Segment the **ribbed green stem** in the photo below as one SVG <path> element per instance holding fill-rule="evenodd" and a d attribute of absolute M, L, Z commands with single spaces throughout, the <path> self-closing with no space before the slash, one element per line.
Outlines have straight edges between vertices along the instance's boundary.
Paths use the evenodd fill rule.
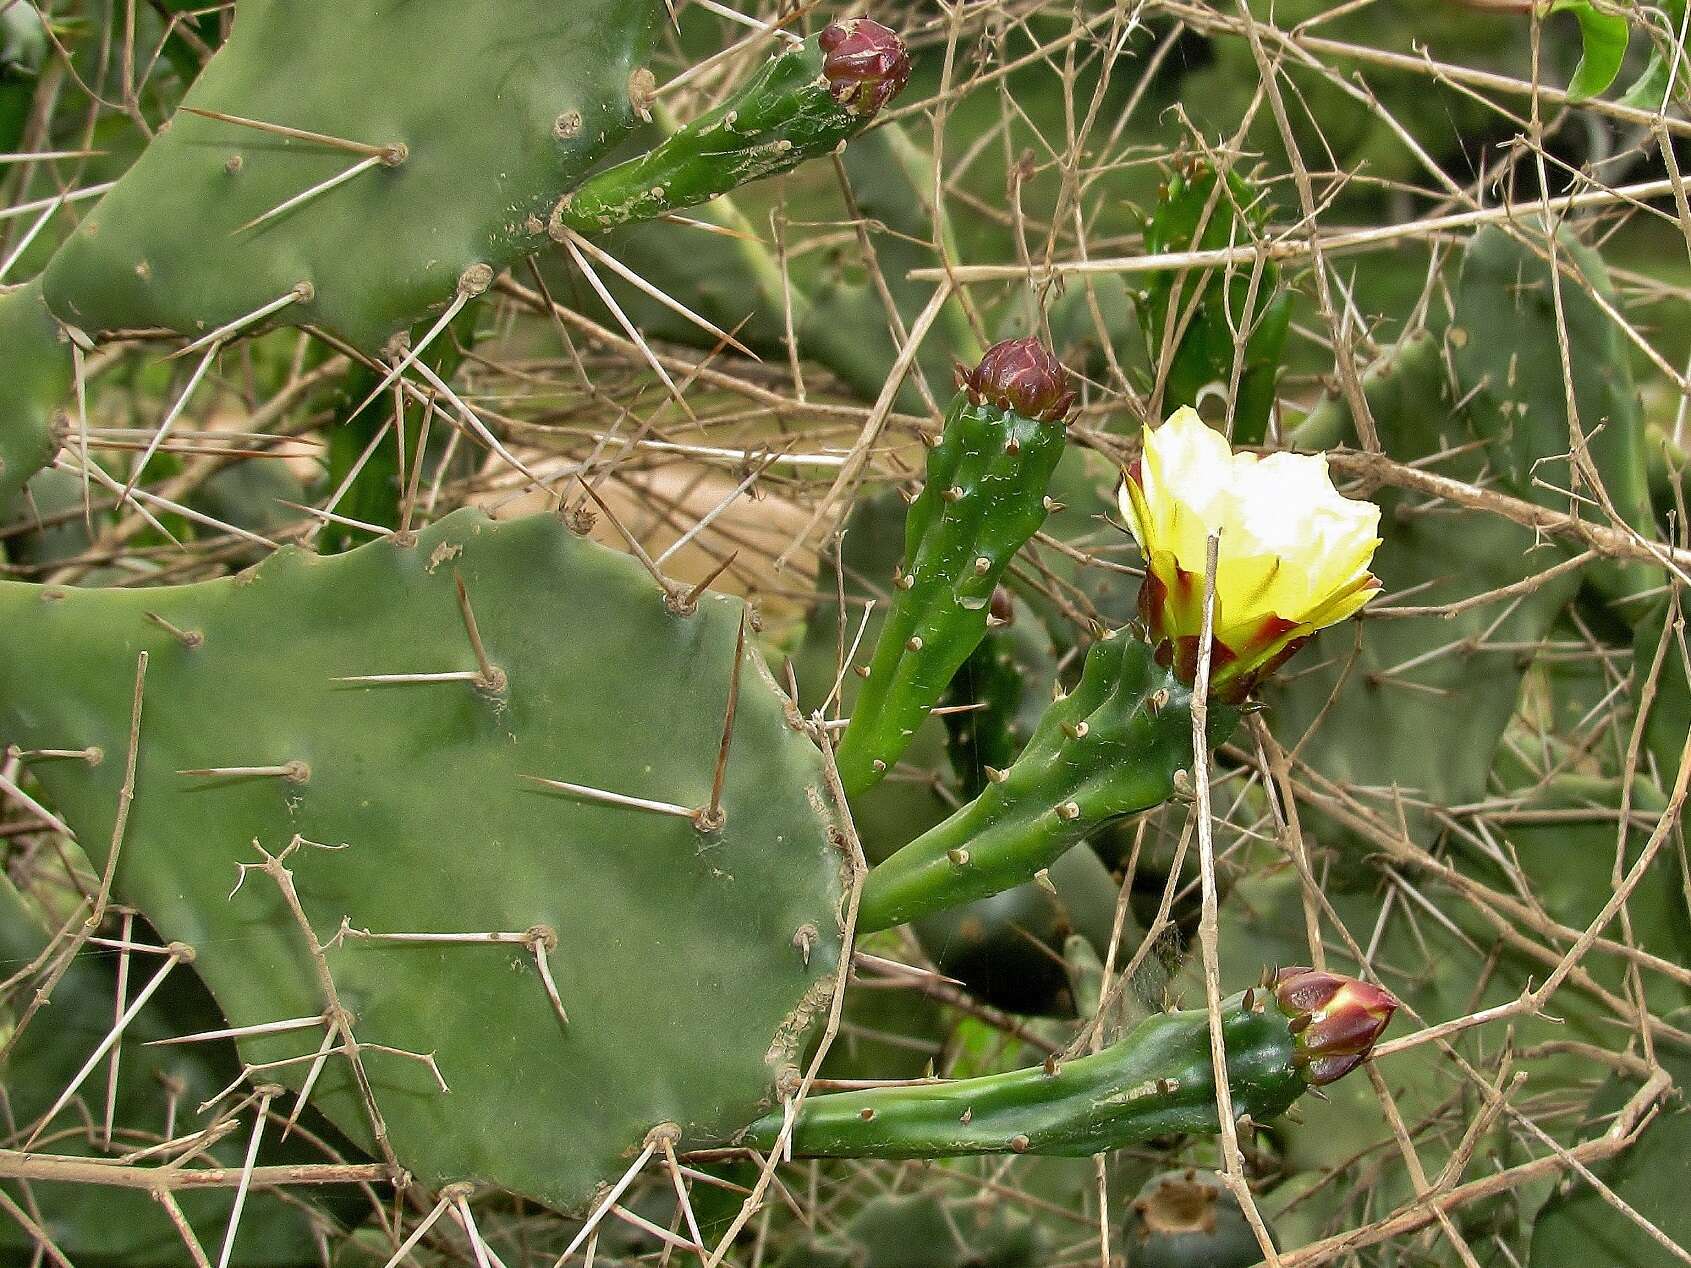
<path fill-rule="evenodd" d="M 893 608 L 881 630 L 867 679 L 859 692 L 836 759 L 848 795 L 872 787 L 903 752 L 952 679 L 985 635 L 992 593 L 1008 563 L 1046 519 L 1045 491 L 1063 449 L 1066 435 L 1062 423 L 1032 420 L 989 403 L 974 404 L 961 391 L 950 405 L 940 442 L 927 457 L 926 481 L 907 515 L 904 556 L 895 584 Z"/>
<path fill-rule="evenodd" d="M 1207 1012 L 1193 1009 L 1151 1017 L 1103 1052 L 1064 1063 L 1050 1074 L 1042 1065 L 997 1075 L 932 1084 L 880 1088 L 808 1097 L 800 1108 L 792 1139 L 793 1154 L 802 1156 L 903 1158 L 1015 1152 L 1082 1157 L 1178 1133 L 1213 1133 L 1219 1130 Z M 1307 1086 L 1294 1064 L 1296 1047 L 1289 1023 L 1266 992 L 1248 992 L 1222 1002 L 1229 1085 L 1235 1112 L 1261 1122 L 1284 1112 Z M 762 1150 L 774 1146 L 784 1119 L 777 1111 L 751 1125 L 743 1142 Z"/>
<path fill-rule="evenodd" d="M 1109 821 L 1163 803 L 1176 792 L 1177 775 L 1192 766 L 1190 690 L 1154 662 L 1149 646 L 1122 630 L 1102 638 L 1091 650 L 1076 690 L 1050 705 L 1021 757 L 974 800 L 876 866 L 865 882 L 856 925 L 860 933 L 886 928 L 942 908 L 988 896 L 1024 882 Z M 1236 725 L 1238 713 L 1213 701 L 1210 708 L 1210 743 L 1219 745 Z"/>
<path fill-rule="evenodd" d="M 817 34 L 774 55 L 745 86 L 720 105 L 682 127 L 650 151 L 591 176 L 557 204 L 552 215 L 552 236 L 562 237 L 565 229 L 590 234 L 697 205 L 745 184 L 787 171 L 808 159 L 828 153 L 862 129 L 871 118 L 836 99 L 823 75 L 823 54 Z"/>

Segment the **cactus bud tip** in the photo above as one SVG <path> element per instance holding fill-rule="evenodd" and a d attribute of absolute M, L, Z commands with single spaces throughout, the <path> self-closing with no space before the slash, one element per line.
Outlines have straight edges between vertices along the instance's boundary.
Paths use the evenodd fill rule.
<path fill-rule="evenodd" d="M 1313 1087 L 1332 1083 L 1351 1071 L 1369 1056 L 1400 1003 L 1391 993 L 1376 985 L 1329 972 L 1307 968 L 1285 968 L 1275 975 L 1274 996 L 1281 1012 L 1292 1022 L 1298 1065 L 1306 1082 Z"/>
<path fill-rule="evenodd" d="M 904 43 L 895 32 L 869 18 L 854 18 L 831 24 L 820 34 L 819 43 L 824 55 L 823 74 L 835 99 L 859 116 L 872 117 L 904 87 L 910 75 L 911 63 Z"/>
<path fill-rule="evenodd" d="M 1002 341 L 990 347 L 973 370 L 958 368 L 958 383 L 976 404 L 984 401 L 1038 421 L 1059 421 L 1067 415 L 1075 403 L 1076 393 L 1068 387 L 1067 371 L 1036 337 L 1029 337 Z"/>

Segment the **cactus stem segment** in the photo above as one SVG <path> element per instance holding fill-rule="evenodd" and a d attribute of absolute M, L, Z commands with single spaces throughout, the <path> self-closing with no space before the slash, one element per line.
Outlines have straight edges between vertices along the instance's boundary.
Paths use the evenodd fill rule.
<path fill-rule="evenodd" d="M 624 224 L 653 219 L 706 201 L 741 185 L 786 171 L 808 158 L 830 153 L 859 132 L 907 81 L 910 65 L 901 40 L 887 28 L 864 18 L 831 25 L 816 35 L 778 51 L 743 86 L 720 105 L 684 125 L 649 152 L 595 174 L 556 203 L 547 229 L 553 238 L 570 246 L 569 232 L 593 233 Z"/>
<path fill-rule="evenodd" d="M 806 1098 L 791 1134 L 794 1156 L 902 1158 L 1014 1152 L 1077 1157 L 1125 1147 L 1176 1132 L 1216 1134 L 1219 1128 L 1208 1010 L 1168 1012 L 1145 1020 L 1116 1043 L 1096 1054 L 978 1078 L 869 1088 Z M 1305 976 L 1284 989 L 1289 1001 L 1274 1009 L 1256 1008 L 1256 997 L 1235 996 L 1220 1003 L 1227 1072 L 1236 1114 L 1261 1123 L 1287 1111 L 1317 1080 L 1310 1076 L 1310 1061 L 1338 1054 L 1332 1047 L 1313 1055 L 1290 1029 L 1303 997 L 1320 995 L 1328 1007 L 1365 1017 L 1369 1024 L 1346 1032 L 1342 1045 L 1349 1063 L 1335 1078 L 1364 1059 L 1390 1016 L 1378 988 L 1329 974 L 1317 983 Z M 742 1143 L 766 1149 L 781 1131 L 783 1115 L 773 1112 L 748 1128 Z"/>
<path fill-rule="evenodd" d="M 1045 521 L 1044 494 L 1066 441 L 1062 419 L 1074 402 L 1062 367 L 1036 340 L 1008 340 L 989 349 L 974 370 L 958 370 L 959 391 L 950 404 L 939 442 L 927 455 L 925 479 L 911 499 L 892 610 L 878 641 L 867 685 L 860 693 L 836 759 L 848 795 L 866 790 L 902 753 L 957 671 L 980 644 L 994 615 L 989 607 L 998 580 L 1016 552 Z"/>
<path fill-rule="evenodd" d="M 1139 640 L 1117 636 L 1099 640 L 1089 652 L 1081 678 L 1071 693 L 1057 693 L 1019 757 L 1008 770 L 986 769 L 988 782 L 975 799 L 873 868 L 864 886 L 857 923 L 861 932 L 884 928 L 1022 884 L 1110 820 L 1160 804 L 1175 795 L 1192 760 L 1191 695 Z M 1231 732 L 1238 715 L 1225 705 L 1211 704 L 1209 734 L 1212 745 Z M 949 865 L 949 851 L 966 845 L 974 864 L 965 873 Z M 1156 712 L 1147 705 L 1160 694 L 1167 702 Z"/>

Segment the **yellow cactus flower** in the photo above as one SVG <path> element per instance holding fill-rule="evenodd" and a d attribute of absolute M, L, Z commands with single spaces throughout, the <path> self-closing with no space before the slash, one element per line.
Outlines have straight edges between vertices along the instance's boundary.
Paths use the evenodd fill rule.
<path fill-rule="evenodd" d="M 1181 408 L 1160 427 L 1146 430 L 1142 457 L 1127 469 L 1118 500 L 1147 565 L 1138 605 L 1159 659 L 1189 683 L 1195 675 L 1202 621 L 1208 536 L 1220 532 L 1210 689 L 1218 699 L 1239 701 L 1318 630 L 1352 616 L 1372 598 L 1380 583 L 1368 572 L 1378 539 L 1379 508 L 1371 502 L 1346 498 L 1334 489 L 1324 456 L 1236 452 L 1190 408 Z"/>

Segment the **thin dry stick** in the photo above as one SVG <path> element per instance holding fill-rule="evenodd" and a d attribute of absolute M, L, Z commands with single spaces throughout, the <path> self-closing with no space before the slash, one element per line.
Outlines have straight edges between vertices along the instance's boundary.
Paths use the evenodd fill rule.
<path fill-rule="evenodd" d="M 124 778 L 119 792 L 117 809 L 107 857 L 95 901 L 86 923 L 89 933 L 98 928 L 103 921 L 125 832 L 130 809 L 134 798 L 145 681 L 150 655 L 142 650 L 138 655 L 126 754 Z M 129 928 L 126 917 L 125 930 Z"/>
<path fill-rule="evenodd" d="M 1219 532 L 1211 532 L 1207 541 L 1203 618 L 1199 640 L 1196 673 L 1191 702 L 1193 768 L 1195 791 L 1194 811 L 1201 869 L 1202 905 L 1199 930 L 1223 1169 L 1223 1179 L 1244 1213 L 1269 1264 L 1279 1268 L 1280 1259 L 1245 1179 L 1229 1078 L 1222 1010 L 1218 945 L 1217 895 L 1211 813 L 1209 742 L 1207 728 L 1209 682 L 1214 641 L 1215 592 L 1220 542 Z"/>

